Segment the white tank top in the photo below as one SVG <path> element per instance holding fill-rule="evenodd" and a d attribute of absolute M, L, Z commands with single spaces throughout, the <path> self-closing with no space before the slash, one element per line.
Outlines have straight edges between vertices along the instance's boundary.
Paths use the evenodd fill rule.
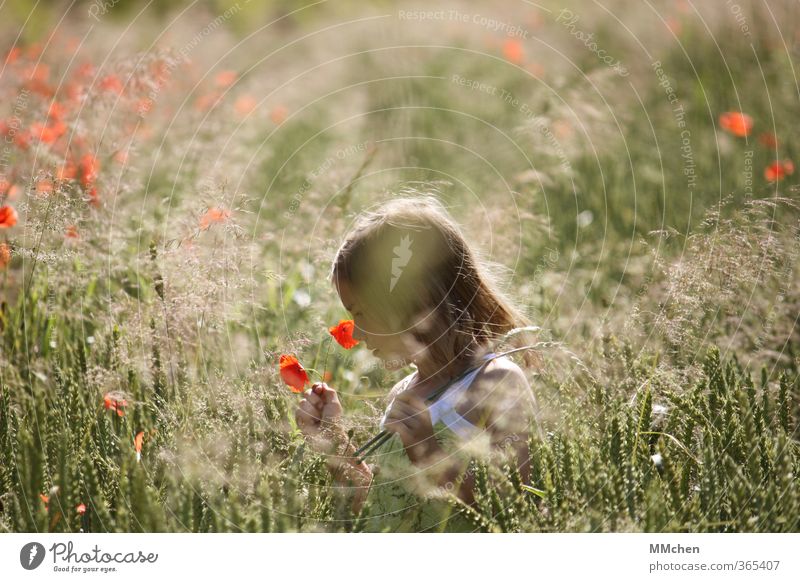
<path fill-rule="evenodd" d="M 482 431 L 462 416 L 456 410 L 456 406 L 460 398 L 469 387 L 474 379 L 483 368 L 477 368 L 451 386 L 432 403 L 427 406 L 431 417 L 431 424 L 435 426 L 440 420 L 451 430 L 463 440 L 468 440 Z M 400 392 L 406 390 L 411 381 L 418 373 L 415 372 L 406 377 L 404 385 Z M 380 422 L 380 429 L 383 430 L 385 418 L 391 403 Z M 484 354 L 484 360 L 493 357 L 494 353 Z"/>

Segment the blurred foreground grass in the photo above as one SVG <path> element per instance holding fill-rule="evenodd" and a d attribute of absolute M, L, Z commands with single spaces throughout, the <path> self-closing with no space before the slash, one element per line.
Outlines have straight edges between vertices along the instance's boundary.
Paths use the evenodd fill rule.
<path fill-rule="evenodd" d="M 4 44 L 9 50 L 0 85 L 4 97 L 1 204 L 15 208 L 20 220 L 0 233 L 0 293 L 0 530 L 14 531 L 357 531 L 365 525 L 337 501 L 320 458 L 306 450 L 290 416 L 295 400 L 276 376 L 277 353 L 294 352 L 319 371 L 328 345 L 324 329 L 345 314 L 325 279 L 330 261 L 355 212 L 402 191 L 437 191 L 481 251 L 508 269 L 507 285 L 560 348 L 547 353 L 545 371 L 530 379 L 542 407 L 541 431 L 531 430 L 532 477 L 525 485 L 508 469 L 480 465 L 474 523 L 477 531 L 800 531 L 798 333 L 799 300 L 797 178 L 766 179 L 771 163 L 798 160 L 797 5 L 741 3 L 742 12 L 673 2 L 596 6 L 469 3 L 441 5 L 461 16 L 425 20 L 404 15 L 427 7 L 387 3 L 298 9 L 277 3 L 199 5 L 186 13 L 153 11 L 138 17 L 123 3 L 98 20 L 75 8 L 50 36 L 59 8 L 23 27 L 19 5 L 5 5 Z M 342 394 L 357 443 L 372 435 L 387 389 L 398 379 L 357 349 L 345 356 L 331 349 L 326 369 Z M 720 124 L 722 113 L 745 112 L 754 122 L 743 136 Z M 600 59 L 600 50 L 624 64 L 624 75 Z M 142 461 L 136 462 L 134 436 L 143 432 Z M 510 486 L 502 499 L 492 481 Z"/>

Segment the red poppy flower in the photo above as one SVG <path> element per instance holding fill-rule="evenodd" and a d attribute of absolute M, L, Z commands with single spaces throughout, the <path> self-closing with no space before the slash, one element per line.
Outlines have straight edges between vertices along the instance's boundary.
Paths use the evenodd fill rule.
<path fill-rule="evenodd" d="M 23 150 L 27 150 L 30 146 L 31 135 L 28 130 L 22 129 L 18 131 L 14 137 L 14 142 L 16 146 Z"/>
<path fill-rule="evenodd" d="M 237 72 L 228 70 L 219 72 L 216 77 L 216 82 L 217 86 L 224 88 L 230 86 L 236 81 L 237 77 Z"/>
<path fill-rule="evenodd" d="M 234 108 L 237 114 L 242 117 L 246 116 L 256 109 L 258 103 L 254 96 L 248 94 L 240 96 L 234 103 Z"/>
<path fill-rule="evenodd" d="M 49 496 L 46 495 L 42 493 L 40 493 L 39 496 L 46 508 L 49 501 Z"/>
<path fill-rule="evenodd" d="M 10 182 L 6 180 L 0 179 L 0 199 L 4 198 L 13 200 L 18 196 L 20 189 L 17 185 Z"/>
<path fill-rule="evenodd" d="M 77 103 L 83 93 L 83 87 L 79 83 L 73 82 L 66 82 L 65 94 L 69 101 L 73 103 Z"/>
<path fill-rule="evenodd" d="M 48 108 L 48 117 L 55 120 L 62 120 L 67 110 L 66 106 L 56 101 L 52 101 Z"/>
<path fill-rule="evenodd" d="M 108 75 L 99 81 L 99 86 L 101 90 L 117 93 L 118 95 L 124 93 L 124 86 L 121 80 L 115 75 Z"/>
<path fill-rule="evenodd" d="M 197 98 L 194 105 L 198 111 L 207 111 L 216 107 L 222 101 L 222 94 L 217 90 L 211 90 L 210 92 L 199 96 Z"/>
<path fill-rule="evenodd" d="M 73 163 L 68 161 L 57 169 L 56 176 L 59 180 L 67 180 L 74 179 L 77 175 L 78 169 Z"/>
<path fill-rule="evenodd" d="M 151 72 L 154 78 L 154 82 L 158 85 L 162 85 L 169 79 L 170 73 L 169 67 L 166 61 L 160 59 L 155 61 L 151 65 Z"/>
<path fill-rule="evenodd" d="M 127 401 L 124 399 L 119 399 L 114 396 L 110 393 L 109 393 L 104 396 L 104 406 L 106 410 L 112 410 L 116 412 L 119 417 L 124 416 L 125 412 L 123 408 L 127 406 Z"/>
<path fill-rule="evenodd" d="M 100 168 L 100 163 L 94 155 L 87 153 L 79 160 L 80 180 L 82 185 L 87 188 L 94 183 L 98 175 Z"/>
<path fill-rule="evenodd" d="M 341 320 L 337 325 L 329 328 L 329 332 L 342 347 L 346 349 L 350 349 L 359 344 L 359 342 L 353 338 L 354 326 L 354 320 Z"/>
<path fill-rule="evenodd" d="M 54 186 L 52 181 L 47 179 L 38 179 L 35 183 L 35 193 L 40 196 L 47 196 L 54 191 Z"/>
<path fill-rule="evenodd" d="M 765 168 L 764 175 L 766 180 L 772 182 L 778 181 L 789 175 L 793 174 L 794 170 L 794 164 L 789 160 L 785 160 L 781 161 L 776 161 Z"/>
<path fill-rule="evenodd" d="M 37 63 L 31 65 L 24 70 L 23 75 L 28 77 L 31 80 L 40 81 L 44 81 L 48 80 L 50 73 L 50 69 L 49 65 L 42 63 Z"/>
<path fill-rule="evenodd" d="M 48 81 L 50 74 L 50 67 L 43 63 L 37 63 L 29 66 L 22 71 L 21 77 L 26 80 L 25 84 L 29 90 L 50 99 L 54 95 L 55 91 L 54 87 L 49 84 Z"/>
<path fill-rule="evenodd" d="M 286 107 L 281 105 L 278 105 L 272 109 L 270 113 L 270 120 L 276 125 L 280 125 L 285 121 L 288 116 L 289 111 Z"/>
<path fill-rule="evenodd" d="M 67 130 L 67 126 L 61 121 L 58 120 L 53 123 L 49 123 L 43 124 L 38 122 L 31 125 L 31 136 L 38 139 L 44 143 L 53 143 L 59 139 Z"/>
<path fill-rule="evenodd" d="M 302 393 L 305 385 L 310 382 L 305 370 L 294 355 L 282 354 L 279 360 L 280 374 L 285 383 L 291 388 L 292 392 L 298 393 Z"/>
<path fill-rule="evenodd" d="M 140 462 L 141 456 L 141 452 L 143 440 L 144 432 L 140 431 L 135 437 L 134 441 L 137 460 L 137 462 Z"/>
<path fill-rule="evenodd" d="M 0 207 L 0 228 L 8 228 L 12 227 L 16 224 L 18 219 L 18 215 L 16 211 L 13 207 L 6 205 Z"/>
<path fill-rule="evenodd" d="M 229 210 L 222 208 L 209 208 L 207 212 L 200 218 L 200 229 L 205 230 L 215 223 L 223 223 L 230 217 L 231 213 Z"/>
<path fill-rule="evenodd" d="M 20 48 L 15 46 L 10 49 L 7 55 L 6 60 L 6 64 L 12 64 L 18 60 L 22 52 Z"/>
<path fill-rule="evenodd" d="M 719 120 L 721 127 L 725 130 L 739 137 L 745 137 L 749 134 L 753 126 L 753 119 L 748 115 L 741 112 L 735 112 L 726 112 L 721 114 Z"/>
<path fill-rule="evenodd" d="M 92 78 L 95 74 L 95 69 L 92 63 L 87 62 L 79 66 L 76 71 L 76 76 L 80 78 Z"/>
<path fill-rule="evenodd" d="M 82 503 L 76 506 L 76 512 L 80 515 L 81 515 L 85 514 L 86 510 L 86 505 Z"/>
<path fill-rule="evenodd" d="M 522 42 L 516 39 L 507 39 L 503 45 L 503 54 L 506 59 L 511 62 L 518 65 L 522 64 L 524 57 L 524 52 Z"/>

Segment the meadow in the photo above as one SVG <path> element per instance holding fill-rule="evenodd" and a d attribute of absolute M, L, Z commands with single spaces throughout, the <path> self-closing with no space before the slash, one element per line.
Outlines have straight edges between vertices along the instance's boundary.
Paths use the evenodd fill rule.
<path fill-rule="evenodd" d="M 275 0 L 183 4 L 116 2 L 0 5 L 0 519 L 2 532 L 359 532 L 365 525 L 333 489 L 322 457 L 308 448 L 293 419 L 298 397 L 280 380 L 278 357 L 289 352 L 340 392 L 354 443 L 374 435 L 388 389 L 408 371 L 389 371 L 364 349 L 342 350 L 326 330 L 347 315 L 328 279 L 331 260 L 358 212 L 392 196 L 425 192 L 439 196 L 541 331 L 543 368 L 529 376 L 541 413 L 528 438 L 533 473 L 526 484 L 514 469 L 476 459 L 476 503 L 469 511 L 476 532 L 800 532 L 800 276 L 800 190 L 793 163 L 800 161 L 798 132 L 800 9 L 795 1 L 522 2 L 319 2 L 308 5 Z"/>

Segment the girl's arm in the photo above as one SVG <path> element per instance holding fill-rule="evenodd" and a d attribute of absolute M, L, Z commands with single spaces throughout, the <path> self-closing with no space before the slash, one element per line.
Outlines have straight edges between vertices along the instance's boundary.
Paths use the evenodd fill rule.
<path fill-rule="evenodd" d="M 490 440 L 490 460 L 511 452 L 524 482 L 530 478 L 530 462 L 527 440 L 529 426 L 535 410 L 535 402 L 531 388 L 523 372 L 515 364 L 497 361 L 477 377 L 457 408 L 457 412 L 470 422 L 485 431 Z M 465 503 L 473 504 L 475 477 L 460 455 L 448 455 L 439 445 L 434 435 L 425 403 L 414 396 L 402 394 L 395 399 L 397 404 L 389 414 L 387 428 L 400 434 L 412 463 L 427 471 L 436 484 L 449 490 L 458 485 L 456 493 Z"/>
<path fill-rule="evenodd" d="M 514 459 L 523 481 L 528 481 L 530 477 L 530 458 L 528 446 L 528 433 L 532 423 L 536 417 L 536 403 L 532 389 L 523 371 L 515 364 L 509 361 L 495 360 L 475 381 L 467 392 L 467 397 L 457 407 L 458 413 L 475 425 L 487 431 L 490 439 L 492 457 L 510 453 Z"/>

